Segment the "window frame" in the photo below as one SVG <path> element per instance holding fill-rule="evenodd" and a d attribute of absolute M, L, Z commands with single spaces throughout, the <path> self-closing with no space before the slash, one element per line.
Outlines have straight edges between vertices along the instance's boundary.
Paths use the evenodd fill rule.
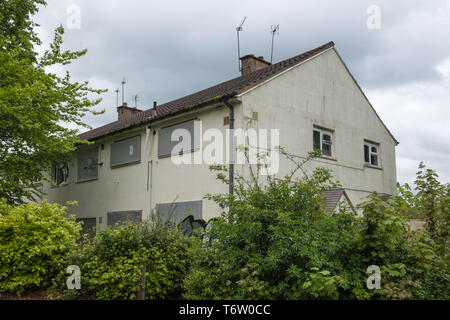
<path fill-rule="evenodd" d="M 329 158 L 333 158 L 334 152 L 333 148 L 334 142 L 334 130 L 313 126 L 313 150 L 317 150 L 314 146 L 314 131 L 319 132 L 319 141 L 320 149 L 322 152 L 321 156 L 324 157 Z M 324 142 L 323 136 L 326 135 L 330 136 L 330 138 L 329 143 L 325 143 L 325 144 L 329 145 L 330 155 L 324 153 L 324 149 L 323 146 L 324 144 L 323 140 Z"/>
<path fill-rule="evenodd" d="M 64 162 L 66 163 L 53 163 L 52 166 L 51 179 L 52 177 L 52 185 L 56 187 L 59 186 L 69 185 L 70 167 L 69 162 Z M 56 182 L 57 172 L 55 171 L 62 169 L 63 165 L 67 167 L 67 173 L 64 180 L 58 184 L 57 181 Z"/>
<path fill-rule="evenodd" d="M 99 172 L 98 167 L 103 165 L 103 164 L 100 160 L 100 154 L 101 150 L 100 150 L 99 146 L 96 146 L 92 148 L 82 149 L 84 150 L 79 150 L 77 153 L 76 165 L 77 169 L 76 183 L 81 183 L 96 180 L 98 180 Z M 93 151 L 93 150 L 97 150 L 97 157 L 95 160 L 95 164 L 93 165 L 97 167 L 97 173 L 95 178 L 80 179 L 79 176 L 79 169 L 80 171 L 79 164 L 79 154 L 80 152 Z"/>
<path fill-rule="evenodd" d="M 169 158 L 173 156 L 174 156 L 174 154 L 165 152 L 160 152 L 159 148 L 162 141 L 160 139 L 160 134 L 161 130 L 167 129 L 169 128 L 178 126 L 186 123 L 193 122 L 193 135 L 191 135 L 192 143 L 191 148 L 182 151 L 182 152 L 175 154 L 175 156 L 183 155 L 186 154 L 193 153 L 200 150 L 200 148 L 202 141 L 202 137 L 200 133 L 199 132 L 198 141 L 195 140 L 196 136 L 195 135 L 195 129 L 196 127 L 195 122 L 197 121 L 201 122 L 201 120 L 197 117 L 195 118 L 194 118 L 178 122 L 158 128 L 157 147 L 157 155 L 159 159 Z"/>
<path fill-rule="evenodd" d="M 372 141 L 364 140 L 363 149 L 363 160 L 365 165 L 370 166 L 381 168 L 380 161 L 380 144 Z M 366 156 L 365 149 L 366 145 L 368 148 L 368 156 L 369 162 L 366 161 Z M 372 155 L 376 155 L 376 164 L 372 163 Z M 375 147 L 377 151 L 373 153 L 372 148 Z"/>
<path fill-rule="evenodd" d="M 142 139 L 141 134 L 137 134 L 135 135 L 119 139 L 115 141 L 111 142 L 110 146 L 109 155 L 110 169 L 120 168 L 123 167 L 127 166 L 141 163 L 142 159 Z M 115 163 L 113 160 L 113 154 L 114 146 L 118 143 L 122 143 L 127 140 L 131 140 L 137 138 L 138 138 L 138 145 L 139 159 L 127 162 L 121 163 Z M 134 151 L 134 146 L 133 149 Z"/>

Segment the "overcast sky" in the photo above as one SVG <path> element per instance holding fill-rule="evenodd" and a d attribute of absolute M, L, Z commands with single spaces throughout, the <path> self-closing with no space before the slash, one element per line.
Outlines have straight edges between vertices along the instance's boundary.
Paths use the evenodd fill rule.
<path fill-rule="evenodd" d="M 64 41 L 66 49 L 88 49 L 88 53 L 69 67 L 75 81 L 89 80 L 92 87 L 109 89 L 97 109 L 106 109 L 106 113 L 99 116 L 88 116 L 85 121 L 95 127 L 117 120 L 115 88 L 120 88 L 121 79 L 126 77 L 125 100 L 134 107 L 133 95 L 139 95 L 138 108 L 150 108 L 154 100 L 161 104 L 238 76 L 236 33 L 235 28 L 247 16 L 241 35 L 241 55 L 252 53 L 270 59 L 270 25 L 280 24 L 280 30 L 275 39 L 274 62 L 296 55 L 332 40 L 352 73 L 385 123 L 400 143 L 397 149 L 397 176 L 401 183 L 413 181 L 420 161 L 437 171 L 442 182 L 450 182 L 450 0 L 391 0 L 381 1 L 369 0 L 259 1 L 167 0 L 162 1 L 120 0 L 47 0 L 48 6 L 41 9 L 36 18 L 41 25 L 38 30 L 42 40 L 48 43 L 56 26 L 62 23 L 66 30 Z M 373 11 L 366 12 L 372 4 L 380 8 L 380 29 L 367 28 L 367 20 L 372 17 Z M 80 26 L 74 25 L 76 11 L 69 10 L 74 5 L 80 9 Z"/>

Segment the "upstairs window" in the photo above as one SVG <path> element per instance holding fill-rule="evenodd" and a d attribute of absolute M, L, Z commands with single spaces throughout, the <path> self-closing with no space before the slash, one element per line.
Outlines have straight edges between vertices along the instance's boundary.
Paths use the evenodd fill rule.
<path fill-rule="evenodd" d="M 98 148 L 91 149 L 85 150 L 78 152 L 77 165 L 77 182 L 87 181 L 97 179 L 98 175 L 98 166 L 101 165 L 98 161 Z"/>
<path fill-rule="evenodd" d="M 364 159 L 365 163 L 376 166 L 380 165 L 379 164 L 379 145 L 373 143 L 365 142 L 364 143 Z"/>
<path fill-rule="evenodd" d="M 331 157 L 332 155 L 332 137 L 333 135 L 331 131 L 322 129 L 314 128 L 313 131 L 313 149 L 317 149 L 322 150 L 323 155 Z"/>
<path fill-rule="evenodd" d="M 159 158 L 186 153 L 193 152 L 200 148 L 200 121 L 195 119 L 187 121 L 170 126 L 159 129 L 158 138 L 158 156 Z"/>
<path fill-rule="evenodd" d="M 53 164 L 52 167 L 52 178 L 54 185 L 64 185 L 68 183 L 69 171 L 69 167 L 68 163 L 63 163 L 65 164 Z"/>
<path fill-rule="evenodd" d="M 110 167 L 115 167 L 132 164 L 139 163 L 141 159 L 141 135 L 115 142 L 111 146 L 111 152 Z"/>

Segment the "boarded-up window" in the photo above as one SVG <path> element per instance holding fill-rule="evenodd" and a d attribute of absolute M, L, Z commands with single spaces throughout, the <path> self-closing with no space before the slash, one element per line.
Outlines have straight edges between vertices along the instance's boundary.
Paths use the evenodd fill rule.
<path fill-rule="evenodd" d="M 158 136 L 158 157 L 164 157 L 177 154 L 189 152 L 199 149 L 200 145 L 200 120 L 190 120 L 182 123 L 159 129 Z"/>
<path fill-rule="evenodd" d="M 165 219 L 169 219 L 175 223 L 179 222 L 188 215 L 192 215 L 196 218 L 202 218 L 202 201 L 200 200 L 198 201 L 175 202 L 173 203 L 164 203 L 156 204 L 156 209 L 157 213 L 161 215 Z"/>
<path fill-rule="evenodd" d="M 128 211 L 122 211 L 108 212 L 107 215 L 107 226 L 114 226 L 118 223 L 119 224 L 121 224 L 129 222 L 139 222 L 141 221 L 142 211 L 140 210 L 132 210 Z"/>
<path fill-rule="evenodd" d="M 96 225 L 96 218 L 78 218 L 77 217 L 76 222 L 81 222 L 83 223 L 81 232 L 80 233 L 81 239 L 86 233 L 90 238 L 94 238 L 96 234 L 96 229 L 95 231 Z"/>
<path fill-rule="evenodd" d="M 78 152 L 77 157 L 77 180 L 78 182 L 90 180 L 98 178 L 98 147 L 93 149 L 84 150 Z"/>
<path fill-rule="evenodd" d="M 111 146 L 111 154 L 110 167 L 115 167 L 130 164 L 136 163 L 140 162 L 141 156 L 141 136 L 136 136 L 134 137 L 115 142 Z"/>

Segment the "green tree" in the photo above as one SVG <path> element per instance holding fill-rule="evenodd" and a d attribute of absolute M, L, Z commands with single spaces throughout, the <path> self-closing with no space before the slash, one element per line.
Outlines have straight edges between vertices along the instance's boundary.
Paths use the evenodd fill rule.
<path fill-rule="evenodd" d="M 81 120 L 88 112 L 95 113 L 92 109 L 102 98 L 91 98 L 105 91 L 90 88 L 87 81 L 81 83 L 73 82 L 68 70 L 63 77 L 48 71 L 49 67 L 64 66 L 86 54 L 87 50 L 75 51 L 62 51 L 63 26 L 59 26 L 55 31 L 53 40 L 48 49 L 40 56 L 35 49 L 42 44 L 35 31 L 36 24 L 31 18 L 38 10 L 38 6 L 46 5 L 45 0 L 2 0 L 0 4 L 0 197 L 6 198 L 9 203 L 19 203 L 42 193 L 34 181 L 46 179 L 42 172 L 49 169 L 52 163 L 66 161 L 69 153 L 74 150 L 77 143 L 86 143 L 86 141 L 80 141 L 77 136 L 78 130 L 68 129 L 66 123 L 72 123 L 87 127 Z"/>
<path fill-rule="evenodd" d="M 417 192 L 417 206 L 419 209 L 419 213 L 426 223 L 426 228 L 430 236 L 436 243 L 439 247 L 442 253 L 448 250 L 448 243 L 450 224 L 450 184 L 442 184 L 437 180 L 438 174 L 431 169 L 427 169 L 424 163 L 420 162 L 415 185 Z"/>

